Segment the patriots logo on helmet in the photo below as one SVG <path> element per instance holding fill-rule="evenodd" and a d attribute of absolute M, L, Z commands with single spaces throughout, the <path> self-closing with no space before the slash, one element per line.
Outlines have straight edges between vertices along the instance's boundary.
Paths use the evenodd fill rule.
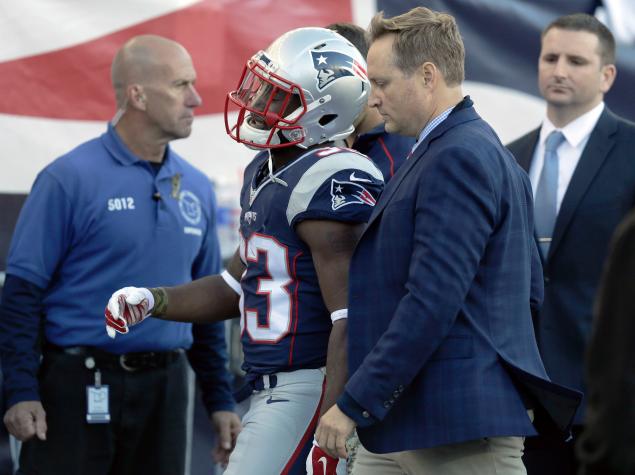
<path fill-rule="evenodd" d="M 336 210 L 344 206 L 352 204 L 365 204 L 370 206 L 374 206 L 376 202 L 375 198 L 372 195 L 365 187 L 357 183 L 353 183 L 348 181 L 339 181 L 332 178 L 331 183 L 332 209 Z"/>
<path fill-rule="evenodd" d="M 356 76 L 360 78 L 364 81 L 368 80 L 364 66 L 351 57 L 343 53 L 332 51 L 311 51 L 314 67 L 317 71 L 317 88 L 321 91 L 339 78 L 347 76 Z"/>

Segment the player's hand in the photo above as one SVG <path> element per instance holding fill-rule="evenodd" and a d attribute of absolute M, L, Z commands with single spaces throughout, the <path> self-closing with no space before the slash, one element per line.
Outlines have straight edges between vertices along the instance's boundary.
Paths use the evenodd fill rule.
<path fill-rule="evenodd" d="M 315 440 L 306 460 L 306 469 L 307 475 L 337 475 L 338 463 L 346 464 L 345 460 L 341 460 L 337 458 L 332 457 L 320 448 L 317 442 Z"/>
<path fill-rule="evenodd" d="M 23 401 L 15 404 L 9 408 L 4 417 L 4 423 L 9 433 L 21 441 L 26 441 L 35 436 L 42 441 L 46 440 L 47 425 L 46 422 L 46 414 L 40 401 Z"/>
<path fill-rule="evenodd" d="M 320 447 L 326 452 L 334 457 L 347 458 L 346 442 L 352 433 L 356 425 L 354 421 L 341 411 L 336 403 L 321 417 L 316 432 L 316 439 Z"/>
<path fill-rule="evenodd" d="M 125 287 L 116 291 L 109 300 L 105 310 L 106 330 L 108 334 L 111 338 L 115 338 L 117 332 L 123 334 L 128 333 L 129 329 L 128 327 L 139 323 L 144 319 L 148 317 L 154 305 L 154 299 L 150 291 L 146 288 Z"/>
<path fill-rule="evenodd" d="M 212 455 L 214 462 L 220 464 L 224 467 L 228 464 L 230 454 L 235 446 L 237 437 L 242 428 L 241 422 L 236 413 L 229 411 L 217 411 L 211 414 L 212 421 L 216 435 L 216 442 L 212 451 Z"/>

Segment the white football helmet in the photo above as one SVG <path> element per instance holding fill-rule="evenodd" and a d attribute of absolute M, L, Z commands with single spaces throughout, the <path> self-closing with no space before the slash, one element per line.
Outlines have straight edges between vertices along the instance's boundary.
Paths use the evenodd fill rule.
<path fill-rule="evenodd" d="M 237 89 L 227 95 L 225 107 L 225 122 L 227 133 L 235 140 L 252 148 L 276 148 L 294 146 L 305 148 L 325 142 L 344 138 L 354 131 L 353 123 L 365 107 L 370 87 L 366 72 L 366 63 L 360 52 L 346 39 L 332 30 L 311 27 L 296 29 L 286 33 L 273 42 L 266 51 L 259 51 L 247 62 Z M 230 125 L 229 114 L 238 107 L 238 115 L 234 124 Z"/>

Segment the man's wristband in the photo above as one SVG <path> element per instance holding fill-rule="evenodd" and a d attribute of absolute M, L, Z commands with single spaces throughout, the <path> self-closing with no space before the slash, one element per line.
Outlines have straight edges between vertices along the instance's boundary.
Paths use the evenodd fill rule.
<path fill-rule="evenodd" d="M 168 296 L 166 290 L 162 287 L 148 289 L 154 298 L 154 305 L 150 312 L 153 317 L 157 317 L 166 314 L 168 306 Z"/>
<path fill-rule="evenodd" d="M 345 308 L 344 309 L 340 309 L 335 311 L 331 313 L 331 317 L 332 323 L 334 323 L 339 320 L 348 318 L 348 310 L 349 309 Z"/>
<path fill-rule="evenodd" d="M 228 270 L 224 270 L 220 275 L 221 277 L 225 282 L 236 294 L 241 295 L 242 295 L 242 289 L 239 281 L 238 281 L 230 274 Z"/>

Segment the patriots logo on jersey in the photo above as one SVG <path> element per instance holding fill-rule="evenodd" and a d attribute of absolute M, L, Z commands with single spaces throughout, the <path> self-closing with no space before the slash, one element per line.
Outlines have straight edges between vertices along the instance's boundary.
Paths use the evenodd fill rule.
<path fill-rule="evenodd" d="M 257 217 L 257 212 L 253 211 L 246 211 L 244 215 L 244 220 L 249 224 L 251 224 L 256 221 Z"/>
<path fill-rule="evenodd" d="M 347 76 L 359 76 L 363 81 L 367 81 L 366 71 L 363 65 L 359 63 L 351 57 L 343 53 L 331 51 L 312 51 L 313 65 L 317 72 L 317 88 L 321 91 L 339 78 Z"/>
<path fill-rule="evenodd" d="M 376 202 L 375 198 L 372 195 L 365 187 L 357 183 L 353 183 L 348 181 L 339 181 L 332 178 L 331 183 L 332 209 L 336 210 L 344 206 L 352 204 L 365 204 L 370 206 L 374 206 Z"/>

